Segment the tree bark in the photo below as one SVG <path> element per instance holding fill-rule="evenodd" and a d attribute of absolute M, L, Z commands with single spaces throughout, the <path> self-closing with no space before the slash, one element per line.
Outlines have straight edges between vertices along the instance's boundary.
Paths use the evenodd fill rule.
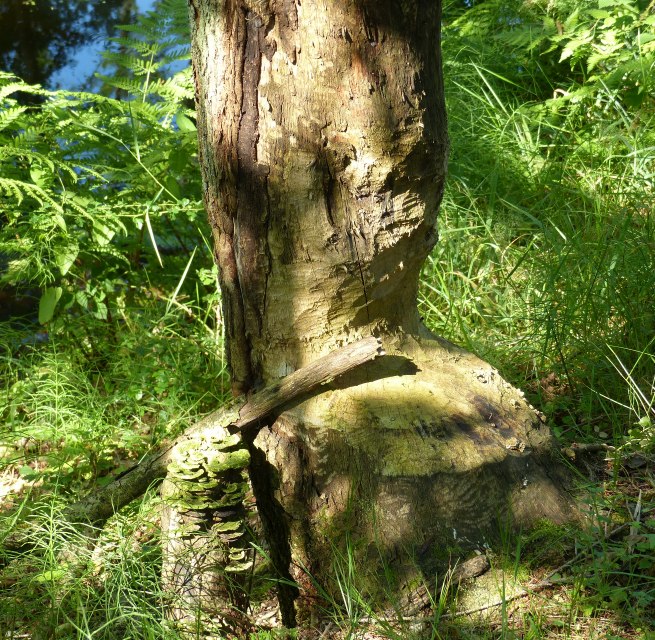
<path fill-rule="evenodd" d="M 308 398 L 321 386 L 340 379 L 344 375 L 384 354 L 380 340 L 370 337 L 347 345 L 290 374 L 278 382 L 257 392 L 248 401 L 212 414 L 187 431 L 172 444 L 161 449 L 115 482 L 76 506 L 72 512 L 85 516 L 86 521 L 95 523 L 108 516 L 107 511 L 120 507 L 122 501 L 133 498 L 139 489 L 146 490 L 144 479 L 159 477 L 164 470 L 167 476 L 161 491 L 165 504 L 162 517 L 163 545 L 162 575 L 164 586 L 175 596 L 166 612 L 185 636 L 223 637 L 233 632 L 243 635 L 249 627 L 244 611 L 247 603 L 245 587 L 252 561 L 246 529 L 247 512 L 244 503 L 248 489 L 246 468 L 257 451 L 251 443 L 271 415 L 301 398 Z M 279 551 L 287 546 L 285 537 L 282 545 L 273 545 L 271 555 L 284 581 L 279 587 L 284 619 L 290 625 L 295 615 L 292 604 L 298 590 L 290 584 L 291 577 Z"/>
<path fill-rule="evenodd" d="M 384 354 L 380 339 L 369 337 L 343 347 L 321 358 L 251 396 L 248 402 L 241 401 L 212 413 L 188 429 L 173 442 L 148 455 L 137 464 L 123 472 L 110 484 L 99 488 L 78 502 L 69 506 L 64 513 L 66 520 L 72 523 L 100 527 L 121 508 L 143 495 L 149 486 L 165 477 L 175 448 L 186 447 L 193 439 L 210 437 L 215 429 L 226 430 L 229 435 L 242 432 L 250 439 L 254 438 L 260 429 L 274 414 L 300 398 L 307 397 L 326 385 L 366 363 Z"/>
<path fill-rule="evenodd" d="M 427 0 L 190 0 L 200 154 L 206 206 L 213 233 L 223 298 L 228 361 L 236 394 L 273 382 L 343 344 L 371 335 L 381 336 L 390 353 L 330 390 L 286 412 L 249 445 L 251 482 L 275 563 L 281 576 L 294 576 L 309 605 L 317 584 L 336 593 L 334 560 L 347 544 L 354 544 L 364 587 L 374 594 L 395 586 L 382 579 L 393 566 L 398 583 L 433 573 L 445 555 L 494 539 L 501 518 L 525 527 L 544 516 L 559 521 L 575 518 L 575 509 L 544 468 L 552 468 L 550 435 L 531 408 L 490 366 L 423 329 L 415 306 L 421 266 L 437 240 L 436 219 L 445 181 L 448 144 L 440 54 L 440 1 Z M 280 589 L 284 623 L 294 623 L 294 589 Z"/>
<path fill-rule="evenodd" d="M 351 0 L 274 1 L 194 0 L 192 4 L 194 69 L 197 86 L 199 140 L 207 210 L 213 230 L 225 310 L 228 355 L 234 386 L 239 392 L 280 377 L 353 338 L 400 329 L 414 334 L 420 325 L 415 303 L 420 267 L 436 241 L 436 217 L 446 171 L 447 132 L 439 58 L 439 3 L 431 1 Z"/>

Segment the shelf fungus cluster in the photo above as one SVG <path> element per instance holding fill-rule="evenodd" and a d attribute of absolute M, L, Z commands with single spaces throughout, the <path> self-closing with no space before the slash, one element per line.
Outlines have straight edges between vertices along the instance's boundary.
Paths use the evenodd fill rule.
<path fill-rule="evenodd" d="M 163 569 L 166 581 L 175 586 L 179 601 L 171 610 L 171 616 L 178 624 L 197 624 L 197 620 L 187 620 L 189 612 L 200 609 L 207 617 L 203 624 L 219 628 L 231 626 L 241 610 L 240 604 L 241 584 L 252 565 L 247 539 L 244 499 L 249 488 L 247 470 L 250 460 L 250 455 L 239 433 L 230 433 L 226 427 L 218 426 L 177 444 L 172 453 L 167 476 L 163 487 L 165 531 L 167 535 Z"/>

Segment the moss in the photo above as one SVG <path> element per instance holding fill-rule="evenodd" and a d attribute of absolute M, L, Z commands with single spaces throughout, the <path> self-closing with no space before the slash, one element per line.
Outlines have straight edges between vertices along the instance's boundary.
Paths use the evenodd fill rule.
<path fill-rule="evenodd" d="M 557 566 L 567 557 L 574 543 L 577 530 L 573 525 L 559 525 L 545 519 L 536 522 L 534 528 L 522 535 L 520 542 L 522 550 L 522 557 L 528 566 L 541 566 L 548 565 Z"/>
<path fill-rule="evenodd" d="M 459 589 L 457 597 L 459 610 L 472 610 L 487 606 L 521 593 L 523 588 L 518 578 L 513 572 L 500 569 L 492 568 L 491 570 Z M 477 614 L 473 614 L 473 617 L 484 618 L 487 613 L 483 611 Z"/>

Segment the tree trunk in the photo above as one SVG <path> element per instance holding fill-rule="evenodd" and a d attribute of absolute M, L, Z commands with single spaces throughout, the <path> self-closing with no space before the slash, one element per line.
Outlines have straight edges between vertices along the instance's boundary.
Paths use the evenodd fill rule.
<path fill-rule="evenodd" d="M 419 324 L 415 301 L 420 267 L 437 239 L 435 223 L 446 170 L 447 132 L 439 58 L 439 6 L 433 1 L 347 0 L 251 2 L 251 11 L 235 0 L 193 0 L 193 57 L 197 89 L 200 156 L 205 186 L 205 202 L 213 229 L 224 300 L 229 359 L 234 385 L 241 392 L 292 371 L 347 340 L 382 331 L 418 332 Z"/>
<path fill-rule="evenodd" d="M 559 521 L 574 517 L 574 509 L 540 464 L 550 451 L 549 433 L 520 395 L 488 365 L 423 329 L 415 302 L 421 266 L 437 240 L 436 221 L 445 178 L 448 143 L 439 44 L 440 2 L 425 0 L 190 0 L 200 151 L 205 203 L 213 231 L 222 289 L 229 364 L 235 393 L 245 393 L 274 381 L 340 346 L 365 336 L 380 336 L 388 354 L 347 377 L 331 390 L 284 413 L 248 446 L 251 482 L 279 574 L 296 579 L 308 599 L 316 583 L 330 591 L 335 578 L 334 559 L 349 541 L 356 549 L 362 581 L 375 593 L 394 586 L 384 582 L 392 566 L 398 581 L 411 580 L 421 571 L 430 579 L 449 553 L 492 540 L 500 517 L 525 527 L 543 516 Z M 293 624 L 295 589 L 282 586 L 280 592 L 284 623 Z"/>

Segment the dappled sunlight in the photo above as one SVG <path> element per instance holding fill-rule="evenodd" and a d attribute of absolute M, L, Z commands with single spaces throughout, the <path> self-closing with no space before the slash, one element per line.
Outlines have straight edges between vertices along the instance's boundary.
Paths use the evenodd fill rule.
<path fill-rule="evenodd" d="M 304 463 L 301 469 L 293 463 L 289 468 L 269 450 L 283 490 L 276 496 L 303 532 L 303 553 L 314 559 L 328 558 L 331 545 L 341 546 L 345 534 L 358 541 L 361 563 L 372 554 L 379 557 L 373 563 L 387 563 L 408 580 L 419 570 L 427 577 L 455 556 L 500 540 L 499 520 L 508 519 L 513 530 L 528 530 L 545 517 L 559 523 L 579 520 L 577 509 L 561 490 L 555 468 L 548 469 L 552 443 L 549 431 L 520 394 L 500 377 L 497 371 L 474 356 L 436 340 L 398 335 L 382 339 L 388 355 L 374 361 L 356 376 L 337 382 L 337 389 L 322 393 L 285 412 L 264 442 L 284 440 L 285 450 Z M 380 590 L 384 572 L 367 571 L 370 588 Z"/>

